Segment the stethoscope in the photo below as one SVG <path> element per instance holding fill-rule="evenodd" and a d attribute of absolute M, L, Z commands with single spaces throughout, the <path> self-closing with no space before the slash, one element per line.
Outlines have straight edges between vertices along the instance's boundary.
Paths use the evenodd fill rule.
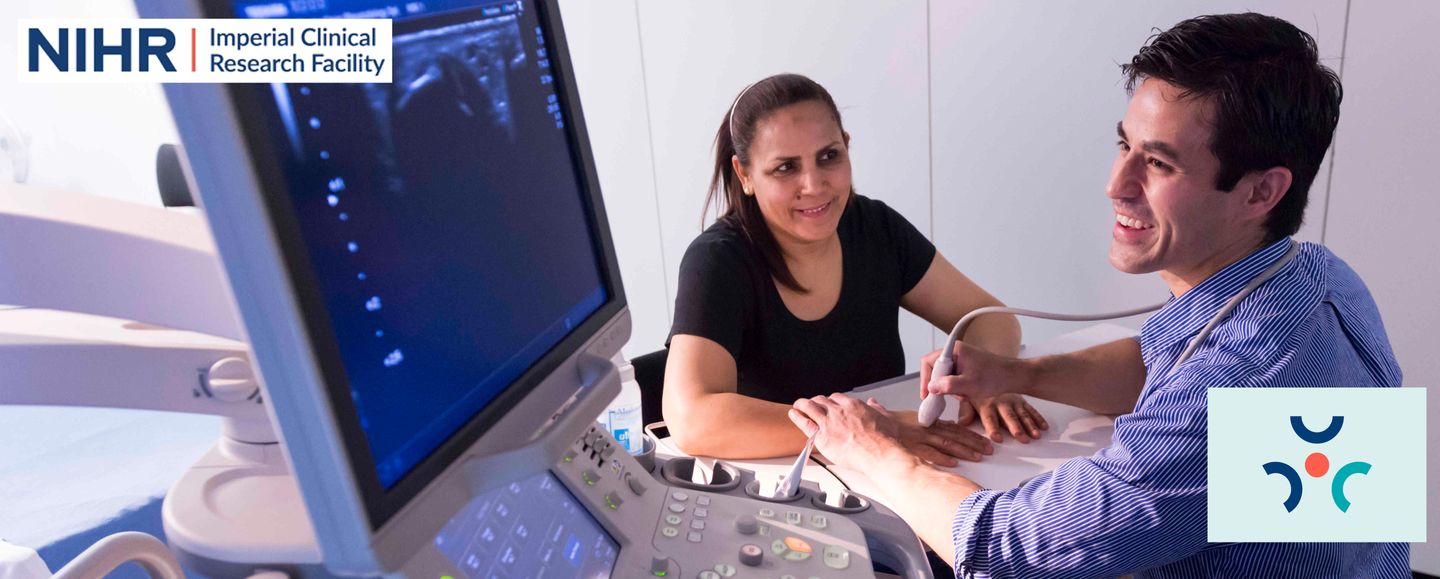
<path fill-rule="evenodd" d="M 1062 321 L 1096 321 L 1122 318 L 1156 311 L 1168 304 L 1168 301 L 1130 310 L 1100 314 L 1082 315 L 1060 314 L 1000 306 L 979 308 L 962 317 L 949 335 L 940 356 L 932 369 L 931 381 L 950 375 L 954 368 L 954 346 L 973 320 L 983 315 L 995 313 L 1007 313 L 1015 315 Z M 1166 377 L 1173 375 L 1175 371 L 1191 358 L 1215 327 L 1219 326 L 1241 302 L 1259 287 L 1274 277 L 1299 254 L 1299 244 L 1290 239 L 1286 253 L 1265 269 L 1225 303 L 1210 320 L 1192 339 L 1167 372 Z M 926 428 L 932 425 L 944 411 L 946 405 L 945 396 L 938 396 L 927 393 L 920 405 L 917 416 L 919 423 Z"/>

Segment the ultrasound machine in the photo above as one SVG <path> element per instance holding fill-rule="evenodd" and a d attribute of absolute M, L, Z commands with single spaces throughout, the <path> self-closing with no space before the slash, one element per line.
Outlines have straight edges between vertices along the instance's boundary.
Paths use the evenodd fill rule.
<path fill-rule="evenodd" d="M 644 464 L 621 449 L 595 419 L 620 389 L 613 357 L 630 336 L 629 315 L 555 0 L 140 0 L 145 17 L 377 17 L 393 19 L 394 80 L 387 84 L 176 84 L 165 87 L 185 148 L 190 177 L 210 224 L 263 385 L 263 397 L 327 572 L 347 576 L 400 575 L 433 579 L 509 577 L 744 578 L 875 577 L 878 568 L 918 579 L 931 577 L 922 544 L 894 513 L 857 495 L 828 500 L 812 485 L 784 499 L 756 494 L 753 473 L 723 465 L 706 484 L 690 481 L 694 463 L 679 459 Z M 207 556 L 191 547 L 189 562 L 200 565 Z"/>

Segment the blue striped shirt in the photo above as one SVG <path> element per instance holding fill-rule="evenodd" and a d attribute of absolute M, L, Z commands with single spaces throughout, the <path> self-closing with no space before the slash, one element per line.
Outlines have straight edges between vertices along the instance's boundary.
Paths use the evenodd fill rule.
<path fill-rule="evenodd" d="M 981 490 L 966 498 L 957 509 L 952 526 L 957 577 L 1110 577 L 1132 573 L 1138 578 L 1247 577 L 1410 577 L 1408 543 L 1207 543 L 1207 387 L 1399 387 L 1402 379 L 1374 302 L 1356 272 L 1323 246 L 1303 243 L 1294 260 L 1237 306 L 1192 356 L 1171 375 L 1169 370 L 1191 339 L 1229 299 L 1288 249 L 1289 239 L 1278 241 L 1221 270 L 1168 304 L 1144 323 L 1139 341 L 1148 377 L 1133 412 L 1116 418 L 1112 444 L 1090 457 L 1076 458 L 1011 490 Z"/>

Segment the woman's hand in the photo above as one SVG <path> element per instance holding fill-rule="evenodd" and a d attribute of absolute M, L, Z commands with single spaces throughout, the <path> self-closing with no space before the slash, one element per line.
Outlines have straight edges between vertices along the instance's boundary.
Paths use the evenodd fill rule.
<path fill-rule="evenodd" d="M 1007 430 L 1018 442 L 1027 443 L 1040 438 L 1042 430 L 1048 430 L 1049 425 L 1038 411 L 1022 395 L 1011 393 L 1005 393 L 983 401 L 975 402 L 975 413 L 979 418 L 987 435 L 993 442 L 1001 442 Z"/>
<path fill-rule="evenodd" d="M 1025 443 L 1040 437 L 1040 431 L 1048 429 L 1048 424 L 1040 413 L 1020 395 L 1034 380 L 1033 368 L 1024 360 L 999 356 L 957 341 L 955 348 L 955 374 L 939 378 L 931 384 L 930 373 L 940 354 L 939 349 L 922 358 L 921 379 L 921 395 L 950 395 L 958 397 L 960 402 L 959 424 L 964 427 L 978 418 L 992 442 L 1002 442 L 1005 432 L 1009 432 L 1016 440 Z"/>
<path fill-rule="evenodd" d="M 903 446 L 921 459 L 939 466 L 950 467 L 958 466 L 960 459 L 979 462 L 983 456 L 993 454 L 993 446 L 989 440 L 960 423 L 941 420 L 926 428 L 919 425 L 915 411 L 889 411 L 877 403 L 871 405 L 893 419 L 898 427 L 898 438 Z"/>

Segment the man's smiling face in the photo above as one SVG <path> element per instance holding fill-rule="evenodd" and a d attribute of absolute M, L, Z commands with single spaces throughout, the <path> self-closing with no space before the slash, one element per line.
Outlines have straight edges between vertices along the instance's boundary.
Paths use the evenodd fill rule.
<path fill-rule="evenodd" d="M 1146 79 L 1133 95 L 1124 119 L 1117 125 L 1118 149 L 1107 191 L 1115 212 L 1109 258 L 1114 267 L 1127 273 L 1162 272 L 1169 282 L 1174 278 L 1188 280 L 1187 288 L 1224 266 L 1238 243 L 1253 243 L 1255 223 L 1243 215 L 1245 195 L 1216 189 L 1216 177 L 1221 164 L 1209 147 L 1213 131 L 1214 103 L 1206 98 L 1181 98 L 1184 89 L 1159 80 Z"/>

